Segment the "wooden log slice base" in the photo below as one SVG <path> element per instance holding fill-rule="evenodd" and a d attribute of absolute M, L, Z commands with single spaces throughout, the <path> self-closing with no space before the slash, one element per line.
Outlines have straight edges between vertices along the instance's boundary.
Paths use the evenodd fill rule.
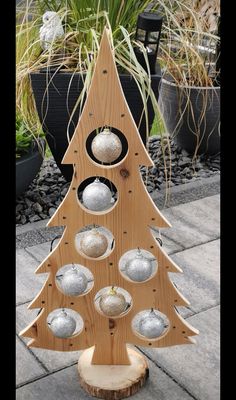
<path fill-rule="evenodd" d="M 84 390 L 94 397 L 101 398 L 107 400 L 117 400 L 129 397 L 136 393 L 145 383 L 149 375 L 149 370 L 147 362 L 144 356 L 131 348 L 127 348 L 128 353 L 131 363 L 130 365 L 95 365 L 91 364 L 94 347 L 91 347 L 83 352 L 78 361 L 78 370 L 80 383 Z"/>

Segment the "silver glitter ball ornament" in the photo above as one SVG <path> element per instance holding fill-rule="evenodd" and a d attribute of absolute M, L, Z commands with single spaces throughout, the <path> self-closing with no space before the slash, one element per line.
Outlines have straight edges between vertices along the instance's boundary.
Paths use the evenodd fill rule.
<path fill-rule="evenodd" d="M 106 163 L 110 163 L 116 160 L 120 156 L 122 149 L 122 145 L 120 140 L 118 136 L 112 132 L 111 133 L 110 129 L 105 128 L 103 131 L 96 135 L 92 142 L 91 147 L 93 154 L 96 158 L 98 161 Z"/>
<path fill-rule="evenodd" d="M 54 316 L 49 324 L 49 326 L 55 336 L 59 338 L 66 338 L 71 336 L 74 332 L 76 328 L 76 323 L 75 319 L 71 316 L 63 309 L 55 316 Z"/>
<path fill-rule="evenodd" d="M 108 186 L 103 183 L 97 178 L 96 178 L 94 182 L 88 185 L 84 190 L 82 196 L 82 200 L 85 207 L 92 211 L 102 211 L 108 208 L 112 203 L 112 194 Z"/>
<path fill-rule="evenodd" d="M 143 256 L 140 250 L 138 250 L 136 255 L 134 258 L 127 261 L 125 270 L 128 277 L 132 280 L 137 282 L 141 282 L 147 280 L 152 274 L 152 265 L 151 261 Z"/>
<path fill-rule="evenodd" d="M 162 335 L 165 328 L 165 324 L 164 319 L 155 313 L 153 309 L 151 309 L 150 313 L 147 315 L 141 318 L 139 322 L 138 330 L 140 334 L 150 339 L 152 338 L 156 338 Z"/>
<path fill-rule="evenodd" d="M 79 270 L 76 266 L 72 266 L 72 268 L 66 271 L 61 278 L 60 282 L 62 290 L 66 295 L 73 296 L 77 296 L 83 293 L 87 288 L 88 282 L 87 278 L 83 272 Z"/>
<path fill-rule="evenodd" d="M 91 229 L 90 231 L 85 233 L 82 238 L 80 242 L 80 248 L 82 252 L 86 255 L 90 257 L 95 258 L 102 256 L 106 251 L 108 247 L 108 241 L 106 237 L 106 236 L 101 233 L 96 229 Z"/>
<path fill-rule="evenodd" d="M 113 288 L 111 288 L 108 293 L 102 295 L 100 299 L 99 304 L 101 310 L 105 315 L 110 316 L 117 316 L 121 314 L 121 313 L 125 311 L 127 304 L 125 298 L 121 293 L 117 293 L 117 291 Z"/>

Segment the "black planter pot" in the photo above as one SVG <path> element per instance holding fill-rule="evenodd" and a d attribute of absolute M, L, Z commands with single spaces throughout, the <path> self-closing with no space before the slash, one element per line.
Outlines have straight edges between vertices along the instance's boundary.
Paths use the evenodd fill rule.
<path fill-rule="evenodd" d="M 70 116 L 81 92 L 83 87 L 83 82 L 79 73 L 75 74 L 60 72 L 50 76 L 46 72 L 31 73 L 31 82 L 37 110 L 43 129 L 46 134 L 46 138 L 51 151 L 58 166 L 67 181 L 71 181 L 73 169 L 72 165 L 61 165 L 61 161 L 68 146 L 67 131 Z M 142 114 L 143 108 L 142 100 L 137 85 L 132 77 L 128 75 L 120 75 L 121 84 L 128 104 L 135 121 L 138 126 Z M 157 68 L 157 74 L 152 75 L 151 85 L 157 99 L 158 99 L 159 85 L 161 77 L 161 72 L 159 66 Z M 78 106 L 69 127 L 69 136 L 72 137 L 79 118 L 79 108 Z M 143 116 L 139 130 L 141 136 L 144 143 L 146 143 L 146 127 L 145 116 Z M 154 111 L 150 99 L 147 104 L 149 117 L 149 132 L 154 118 Z"/>
<path fill-rule="evenodd" d="M 22 194 L 23 194 L 35 177 L 39 171 L 43 160 L 42 154 L 39 150 L 36 142 L 31 149 L 29 153 L 16 160 L 16 198 Z M 41 144 L 44 152 L 45 148 L 45 141 L 41 139 Z"/>
<path fill-rule="evenodd" d="M 160 107 L 168 132 L 172 137 L 176 144 L 187 151 L 192 155 L 196 152 L 196 154 L 204 154 L 213 155 L 220 152 L 220 87 L 208 87 L 204 88 L 194 87 L 180 87 L 162 77 L 159 100 Z"/>

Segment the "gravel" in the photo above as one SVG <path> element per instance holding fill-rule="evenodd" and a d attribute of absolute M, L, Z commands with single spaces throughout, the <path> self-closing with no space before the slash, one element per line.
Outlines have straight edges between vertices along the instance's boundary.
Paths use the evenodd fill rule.
<path fill-rule="evenodd" d="M 149 193 L 164 189 L 167 185 L 170 187 L 179 185 L 203 178 L 210 177 L 220 173 L 220 155 L 206 157 L 205 155 L 197 156 L 194 161 L 186 151 L 177 147 L 172 141 L 170 145 L 171 150 L 170 154 L 167 142 L 164 137 L 164 146 L 158 136 L 151 136 L 148 145 L 149 153 L 155 165 L 154 167 L 142 167 L 140 168 L 143 179 Z M 44 160 L 40 172 L 23 195 L 17 198 L 16 203 L 16 226 L 21 225 L 31 222 L 47 219 L 52 216 L 65 196 L 69 187 L 70 183 L 67 183 L 57 166 L 54 159 L 52 157 Z"/>

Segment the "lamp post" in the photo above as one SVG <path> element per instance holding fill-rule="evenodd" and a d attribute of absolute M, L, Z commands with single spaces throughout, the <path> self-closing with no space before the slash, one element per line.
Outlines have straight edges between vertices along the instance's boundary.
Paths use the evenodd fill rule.
<path fill-rule="evenodd" d="M 138 15 L 137 26 L 135 38 L 137 42 L 142 43 L 145 48 L 149 63 L 150 71 L 151 75 L 156 73 L 156 61 L 158 50 L 161 31 L 162 23 L 162 17 L 155 13 L 148 12 L 144 12 Z M 139 47 L 135 47 L 134 51 L 139 62 L 146 71 L 147 67 L 144 55 L 142 49 Z"/>

